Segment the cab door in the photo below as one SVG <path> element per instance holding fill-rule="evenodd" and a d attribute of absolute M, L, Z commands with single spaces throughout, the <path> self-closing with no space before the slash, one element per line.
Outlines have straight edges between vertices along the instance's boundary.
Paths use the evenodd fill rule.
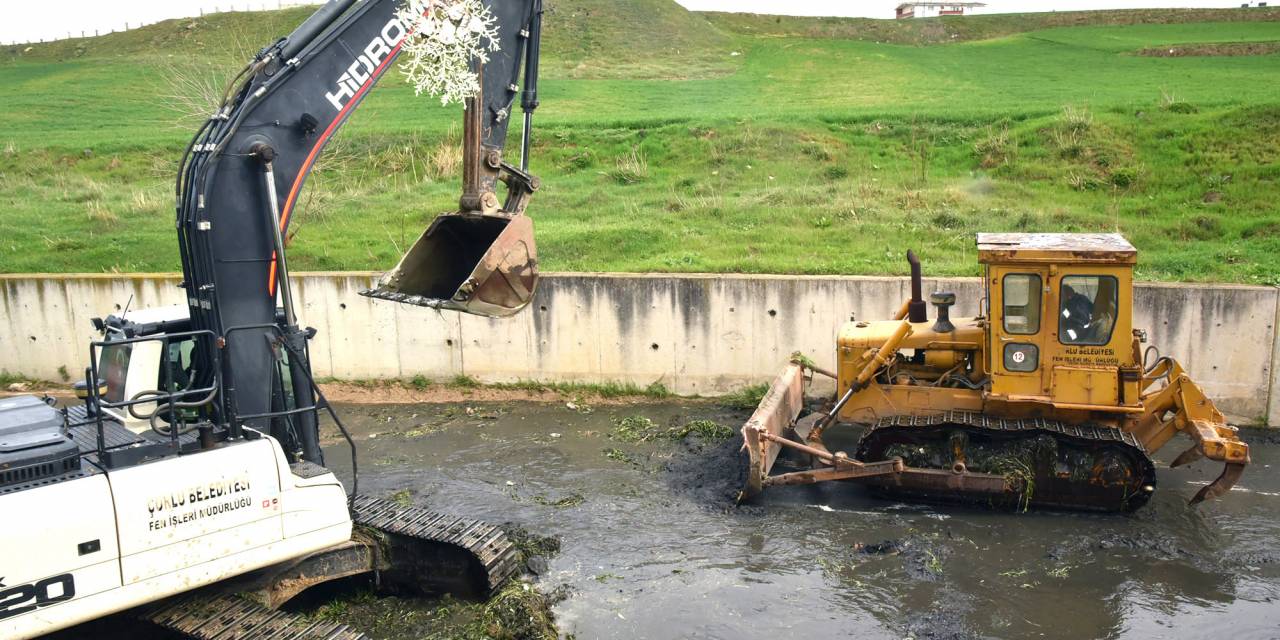
<path fill-rule="evenodd" d="M 1060 406 L 1085 407 L 1114 407 L 1123 404 L 1120 386 L 1122 369 L 1133 367 L 1130 304 L 1131 298 L 1131 276 L 1127 269 L 1088 265 L 1062 266 L 1051 287 L 1050 338 L 1045 346 L 1045 359 L 1051 374 L 1053 401 Z M 1135 397 L 1127 399 L 1133 403 L 1137 401 Z"/>
<path fill-rule="evenodd" d="M 1049 300 L 1049 270 L 1044 266 L 1001 265 L 990 267 L 987 272 L 992 322 L 991 366 L 993 395 L 1026 399 L 1047 399 L 1048 389 L 1044 347 L 1051 323 L 1046 311 Z"/>

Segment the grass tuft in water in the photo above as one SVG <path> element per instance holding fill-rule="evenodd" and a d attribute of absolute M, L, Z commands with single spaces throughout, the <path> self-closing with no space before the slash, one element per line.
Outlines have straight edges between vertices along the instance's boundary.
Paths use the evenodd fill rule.
<path fill-rule="evenodd" d="M 769 390 L 769 384 L 758 384 L 741 388 L 717 399 L 718 403 L 728 408 L 744 410 L 753 410 L 757 407 Z"/>

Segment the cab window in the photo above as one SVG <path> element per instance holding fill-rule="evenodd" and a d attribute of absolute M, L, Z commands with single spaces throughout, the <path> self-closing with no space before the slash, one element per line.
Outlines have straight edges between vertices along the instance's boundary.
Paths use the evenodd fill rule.
<path fill-rule="evenodd" d="M 103 395 L 103 399 L 111 403 L 118 403 L 124 401 L 125 388 L 128 374 L 128 368 L 133 346 L 132 344 L 110 344 L 102 348 L 97 369 L 99 378 L 106 381 L 108 392 Z"/>
<path fill-rule="evenodd" d="M 1003 326 L 1006 333 L 1017 335 L 1031 335 L 1039 332 L 1041 321 L 1041 278 L 1035 274 L 1009 274 L 1004 276 L 1002 285 L 1003 315 Z"/>
<path fill-rule="evenodd" d="M 1058 314 L 1060 343 L 1071 345 L 1104 345 L 1110 343 L 1116 320 L 1118 301 L 1118 284 L 1116 278 L 1109 276 L 1067 276 L 1062 279 L 1059 299 L 1060 303 Z"/>
<path fill-rule="evenodd" d="M 195 338 L 188 338 L 174 342 L 168 342 L 167 347 L 167 356 L 161 363 L 161 369 L 158 380 L 160 384 L 168 383 L 171 391 L 181 391 L 190 388 L 194 371 L 193 351 L 195 346 Z"/>

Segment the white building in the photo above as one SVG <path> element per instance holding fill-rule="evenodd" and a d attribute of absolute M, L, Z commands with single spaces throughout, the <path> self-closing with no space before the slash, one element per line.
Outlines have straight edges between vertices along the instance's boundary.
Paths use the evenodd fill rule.
<path fill-rule="evenodd" d="M 944 16 L 959 16 L 971 14 L 974 9 L 985 7 L 986 3 L 976 2 L 908 2 L 897 6 L 896 15 L 898 19 L 935 17 Z"/>

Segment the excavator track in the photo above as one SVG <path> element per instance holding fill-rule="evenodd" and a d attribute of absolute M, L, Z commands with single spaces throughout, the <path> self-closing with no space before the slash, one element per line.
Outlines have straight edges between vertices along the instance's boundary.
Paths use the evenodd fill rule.
<path fill-rule="evenodd" d="M 1135 511 L 1147 502 L 1157 481 L 1153 462 L 1134 435 L 1109 427 L 1070 424 L 1055 420 L 1035 418 L 1005 418 L 967 411 L 954 411 L 932 416 L 899 416 L 881 419 L 860 438 L 857 450 L 858 460 L 875 461 L 901 457 L 909 467 L 943 469 L 1004 475 L 1011 489 L 1002 495 L 967 496 L 925 485 L 907 485 L 871 478 L 866 482 L 891 495 L 941 502 L 979 502 L 1000 508 L 1040 508 L 1119 512 Z"/>
<path fill-rule="evenodd" d="M 421 594 L 447 593 L 464 597 L 487 597 L 517 572 L 520 558 L 516 546 L 500 528 L 476 520 L 446 515 L 382 499 L 360 496 L 353 501 L 353 521 L 372 535 L 363 537 L 376 545 L 388 568 L 379 572 L 380 585 Z M 193 640 L 277 639 L 282 640 L 368 640 L 368 636 L 345 625 L 319 621 L 264 606 L 258 599 L 236 594 L 215 595 L 206 591 L 141 609 L 138 618 Z"/>
<path fill-rule="evenodd" d="M 414 590 L 486 597 L 518 572 L 520 562 L 517 548 L 503 530 L 485 522 L 438 513 L 377 498 L 358 496 L 353 503 L 353 519 L 356 524 L 373 530 L 386 539 L 393 567 L 388 576 Z"/>
<path fill-rule="evenodd" d="M 159 606 L 143 610 L 140 618 L 176 634 L 195 640 L 370 640 L 368 636 L 341 624 L 310 619 L 300 615 L 270 609 L 254 601 L 234 595 L 211 597 L 195 595 L 167 601 Z"/>

